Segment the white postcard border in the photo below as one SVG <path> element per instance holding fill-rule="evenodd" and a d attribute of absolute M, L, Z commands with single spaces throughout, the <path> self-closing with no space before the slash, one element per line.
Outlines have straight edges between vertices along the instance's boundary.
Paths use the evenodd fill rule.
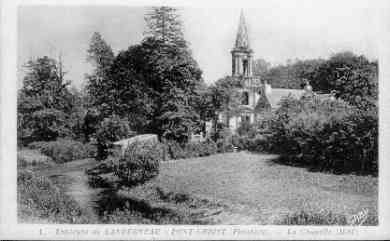
<path fill-rule="evenodd" d="M 1 7 L 1 28 L 2 32 L 1 41 L 1 130 L 0 197 L 0 239 L 87 239 L 105 240 L 130 239 L 134 240 L 145 239 L 173 239 L 177 240 L 224 239 L 335 239 L 339 240 L 348 239 L 390 239 L 390 183 L 390 164 L 388 160 L 390 156 L 390 107 L 390 97 L 388 93 L 390 89 L 390 17 L 390 2 L 378 0 L 371 3 L 381 5 L 382 10 L 378 10 L 377 22 L 378 26 L 378 42 L 381 52 L 379 60 L 380 115 L 379 170 L 379 226 L 372 227 L 304 226 L 295 226 L 215 225 L 58 225 L 18 224 L 16 216 L 16 123 L 17 55 L 17 8 L 21 5 L 50 4 L 69 5 L 117 5 L 138 6 L 167 4 L 177 6 L 206 7 L 239 7 L 250 6 L 257 7 L 261 6 L 261 2 L 249 1 L 230 2 L 216 1 L 174 1 L 122 1 L 116 0 L 112 1 L 100 0 L 95 1 L 81 0 L 64 1 L 58 0 L 18 0 L 16 1 L 3 1 Z M 307 7 L 316 1 L 303 1 Z M 334 1 L 336 8 L 338 1 Z"/>

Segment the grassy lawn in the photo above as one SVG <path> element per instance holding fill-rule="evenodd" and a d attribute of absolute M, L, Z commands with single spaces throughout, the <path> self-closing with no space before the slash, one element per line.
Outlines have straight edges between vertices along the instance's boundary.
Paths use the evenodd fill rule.
<path fill-rule="evenodd" d="M 80 207 L 84 215 L 88 218 L 87 223 L 137 223 L 170 224 L 174 223 L 183 224 L 281 224 L 287 214 L 294 218 L 298 212 L 298 220 L 305 220 L 306 213 L 316 213 L 325 210 L 348 218 L 364 210 L 370 215 L 376 216 L 377 210 L 377 178 L 369 176 L 339 175 L 308 171 L 304 168 L 300 168 L 277 164 L 273 161 L 277 156 L 242 152 L 221 154 L 205 157 L 170 161 L 161 163 L 159 175 L 151 181 L 131 189 L 117 192 L 108 188 L 94 188 L 90 187 L 84 170 L 95 165 L 96 161 L 92 159 L 86 159 L 45 167 L 37 166 L 33 171 L 38 175 L 46 176 L 67 195 L 72 198 Z M 109 211 L 109 215 L 103 215 L 104 211 Z"/>
<path fill-rule="evenodd" d="M 162 164 L 160 175 L 153 181 L 163 188 L 176 193 L 187 193 L 191 195 L 204 197 L 217 202 L 222 200 L 234 207 L 247 207 L 240 210 L 253 216 L 258 216 L 255 222 L 264 223 L 274 222 L 274 218 L 287 213 L 298 212 L 303 210 L 316 212 L 326 210 L 336 213 L 350 216 L 366 209 L 372 216 L 377 214 L 377 178 L 369 176 L 338 175 L 316 172 L 310 172 L 303 168 L 293 167 L 276 164 L 271 160 L 277 156 L 256 154 L 242 152 L 238 153 L 219 154 L 207 157 L 173 161 Z"/>

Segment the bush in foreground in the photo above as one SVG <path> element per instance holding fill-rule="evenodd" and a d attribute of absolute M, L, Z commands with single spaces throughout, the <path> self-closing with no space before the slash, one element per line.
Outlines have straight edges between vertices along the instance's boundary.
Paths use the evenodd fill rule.
<path fill-rule="evenodd" d="M 146 143 L 138 142 L 134 142 L 127 147 L 124 154 L 120 156 L 114 168 L 115 169 L 114 173 L 119 179 L 119 184 L 122 186 L 131 187 L 142 184 L 149 180 L 158 175 L 159 171 L 159 163 L 164 159 L 164 153 L 162 145 L 158 144 Z"/>
<path fill-rule="evenodd" d="M 80 142 L 72 140 L 66 139 L 59 139 L 55 141 L 45 142 L 34 142 L 29 144 L 28 147 L 32 149 L 38 149 L 42 153 L 47 156 L 53 159 L 54 162 L 59 163 L 63 163 L 79 159 L 82 159 L 90 157 L 96 157 L 96 149 L 93 145 L 89 144 L 84 144 Z"/>
<path fill-rule="evenodd" d="M 18 173 L 17 185 L 18 215 L 19 220 L 26 223 L 71 223 L 87 223 L 87 219 L 83 214 L 81 209 L 75 201 L 52 183 L 49 179 L 43 176 L 36 176 L 33 172 L 25 170 L 20 170 Z"/>
<path fill-rule="evenodd" d="M 276 113 L 271 122 L 271 130 L 273 134 L 268 140 L 272 147 L 273 151 L 282 154 L 288 162 L 310 166 L 322 170 L 330 170 L 334 172 L 353 172 L 377 174 L 378 142 L 378 120 L 377 111 L 373 109 L 369 111 L 362 111 L 354 107 L 352 107 L 342 100 L 323 100 L 316 96 L 299 100 L 292 98 L 287 98 L 282 100 L 280 109 Z"/>

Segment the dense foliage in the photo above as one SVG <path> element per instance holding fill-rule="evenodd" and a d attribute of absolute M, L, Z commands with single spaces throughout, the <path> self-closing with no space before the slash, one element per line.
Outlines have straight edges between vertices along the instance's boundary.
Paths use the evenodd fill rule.
<path fill-rule="evenodd" d="M 135 142 L 130 144 L 125 151 L 124 155 L 120 156 L 118 161 L 115 167 L 115 175 L 119 178 L 119 182 L 121 186 L 132 187 L 137 185 L 142 184 L 149 180 L 158 175 L 159 171 L 159 163 L 163 160 L 164 156 L 162 145 L 145 142 Z"/>
<path fill-rule="evenodd" d="M 38 142 L 33 142 L 28 145 L 29 148 L 34 149 L 38 149 L 40 152 L 49 157 L 56 163 L 63 163 L 79 159 L 90 158 L 88 157 L 94 158 L 96 155 L 96 147 L 90 144 L 84 144 L 80 142 L 68 139 L 57 139 L 59 140 L 46 142 L 42 141 Z"/>
<path fill-rule="evenodd" d="M 110 46 L 109 46 L 98 32 L 95 32 L 92 36 L 87 53 L 87 61 L 92 64 L 93 68 L 93 72 L 86 76 L 87 80 L 86 90 L 90 99 L 90 105 L 95 106 L 103 105 L 108 103 L 109 97 L 107 92 L 107 86 L 109 83 L 108 79 L 109 79 L 108 73 L 110 69 L 115 56 Z"/>
<path fill-rule="evenodd" d="M 99 125 L 96 131 L 96 137 L 97 151 L 98 151 L 97 155 L 97 159 L 102 160 L 106 158 L 109 154 L 108 150 L 112 148 L 113 141 L 114 142 L 131 136 L 135 134 L 130 130 L 129 123 L 126 119 L 122 119 L 118 116 L 115 115 L 110 117 L 105 118 Z"/>
<path fill-rule="evenodd" d="M 333 55 L 330 59 L 319 66 L 318 70 L 311 74 L 313 75 L 312 82 L 313 90 L 317 90 L 330 92 L 331 90 L 335 90 L 336 97 L 339 97 L 351 104 L 357 106 L 361 109 L 371 108 L 377 104 L 378 92 L 378 66 L 377 62 L 370 62 L 365 56 L 357 56 L 350 52 L 344 52 Z"/>
<path fill-rule="evenodd" d="M 89 76 L 88 89 L 95 106 L 103 118 L 113 115 L 116 115 L 123 119 L 127 119 L 131 129 L 141 133 L 155 133 L 161 137 L 185 143 L 189 139 L 191 132 L 198 130 L 201 126 L 199 110 L 196 103 L 199 98 L 198 87 L 202 84 L 201 71 L 188 48 L 182 32 L 182 26 L 179 16 L 174 8 L 166 7 L 153 8 L 145 17 L 148 28 L 141 43 L 131 46 L 114 57 L 111 49 L 97 32 L 93 35 L 88 52 L 88 58 L 95 66 L 94 74 Z"/>
<path fill-rule="evenodd" d="M 377 173 L 378 145 L 378 119 L 376 110 L 364 111 L 349 105 L 345 101 L 339 100 L 334 101 L 322 99 L 316 96 L 299 100 L 291 98 L 287 98 L 282 101 L 280 109 L 276 113 L 271 122 L 272 137 L 268 139 L 272 146 L 273 151 L 283 154 L 288 162 L 311 166 L 323 170 L 331 170 L 335 172 L 342 172 Z"/>
<path fill-rule="evenodd" d="M 359 56 L 349 52 L 341 52 L 333 55 L 328 59 L 295 60 L 295 61 L 290 60 L 284 65 L 275 66 L 264 70 L 260 66 L 257 72 L 261 71 L 261 76 L 269 82 L 273 87 L 280 88 L 288 88 L 301 89 L 307 79 L 310 81 L 314 91 L 328 93 L 332 91 L 339 97 L 353 105 L 359 106 L 359 108 L 370 108 L 376 105 L 378 93 L 378 65 L 377 61 L 370 61 L 364 55 Z M 254 61 L 257 63 L 263 63 L 262 59 Z"/>
<path fill-rule="evenodd" d="M 145 18 L 147 25 L 148 29 L 145 33 L 147 37 L 152 37 L 165 43 L 171 45 L 176 45 L 182 47 L 186 47 L 186 42 L 184 39 L 182 23 L 177 12 L 176 8 L 165 6 L 160 7 L 153 7 L 150 12 L 146 14 Z"/>
<path fill-rule="evenodd" d="M 290 60 L 289 59 L 285 65 L 279 65 L 268 68 L 266 72 L 262 74 L 263 79 L 265 79 L 275 88 L 288 88 L 299 89 L 303 87 L 305 79 L 313 80 L 313 74 L 317 71 L 319 67 L 325 60 L 321 59 L 303 60 L 298 60 L 298 59 L 294 61 Z"/>
<path fill-rule="evenodd" d="M 217 146 L 215 142 L 209 139 L 205 140 L 207 141 L 201 142 L 191 142 L 184 144 L 184 145 L 174 141 L 170 140 L 163 143 L 167 154 L 168 159 L 179 159 L 199 157 L 208 156 L 217 153 Z"/>
<path fill-rule="evenodd" d="M 43 176 L 39 176 L 28 170 L 20 170 L 18 172 L 17 187 L 18 217 L 21 222 L 28 223 L 87 223 L 88 219 L 84 216 L 80 207 L 77 202 L 67 195 L 47 178 Z"/>
<path fill-rule="evenodd" d="M 45 56 L 28 62 L 25 67 L 27 71 L 23 81 L 23 88 L 18 91 L 18 138 L 19 144 L 25 144 L 34 141 L 42 140 L 47 141 L 53 140 L 58 137 L 67 135 L 72 131 L 67 121 L 68 115 L 72 110 L 73 105 L 71 95 L 63 78 L 62 70 L 56 60 L 49 58 Z"/>

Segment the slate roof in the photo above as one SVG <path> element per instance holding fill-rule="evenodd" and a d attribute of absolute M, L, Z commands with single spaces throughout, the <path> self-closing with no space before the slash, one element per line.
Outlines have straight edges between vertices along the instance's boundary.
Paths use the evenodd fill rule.
<path fill-rule="evenodd" d="M 129 138 L 120 140 L 113 143 L 113 145 L 117 146 L 121 146 L 122 149 L 124 149 L 128 147 L 131 144 L 135 142 L 145 142 L 149 141 L 154 142 L 158 142 L 158 138 L 156 134 L 142 134 Z"/>
<path fill-rule="evenodd" d="M 283 97 L 286 97 L 290 95 L 293 97 L 300 99 L 305 92 L 305 90 L 301 89 L 290 89 L 276 88 L 272 88 L 272 90 L 270 94 L 267 94 L 267 99 L 272 108 L 276 108 L 278 107 L 280 102 Z"/>

